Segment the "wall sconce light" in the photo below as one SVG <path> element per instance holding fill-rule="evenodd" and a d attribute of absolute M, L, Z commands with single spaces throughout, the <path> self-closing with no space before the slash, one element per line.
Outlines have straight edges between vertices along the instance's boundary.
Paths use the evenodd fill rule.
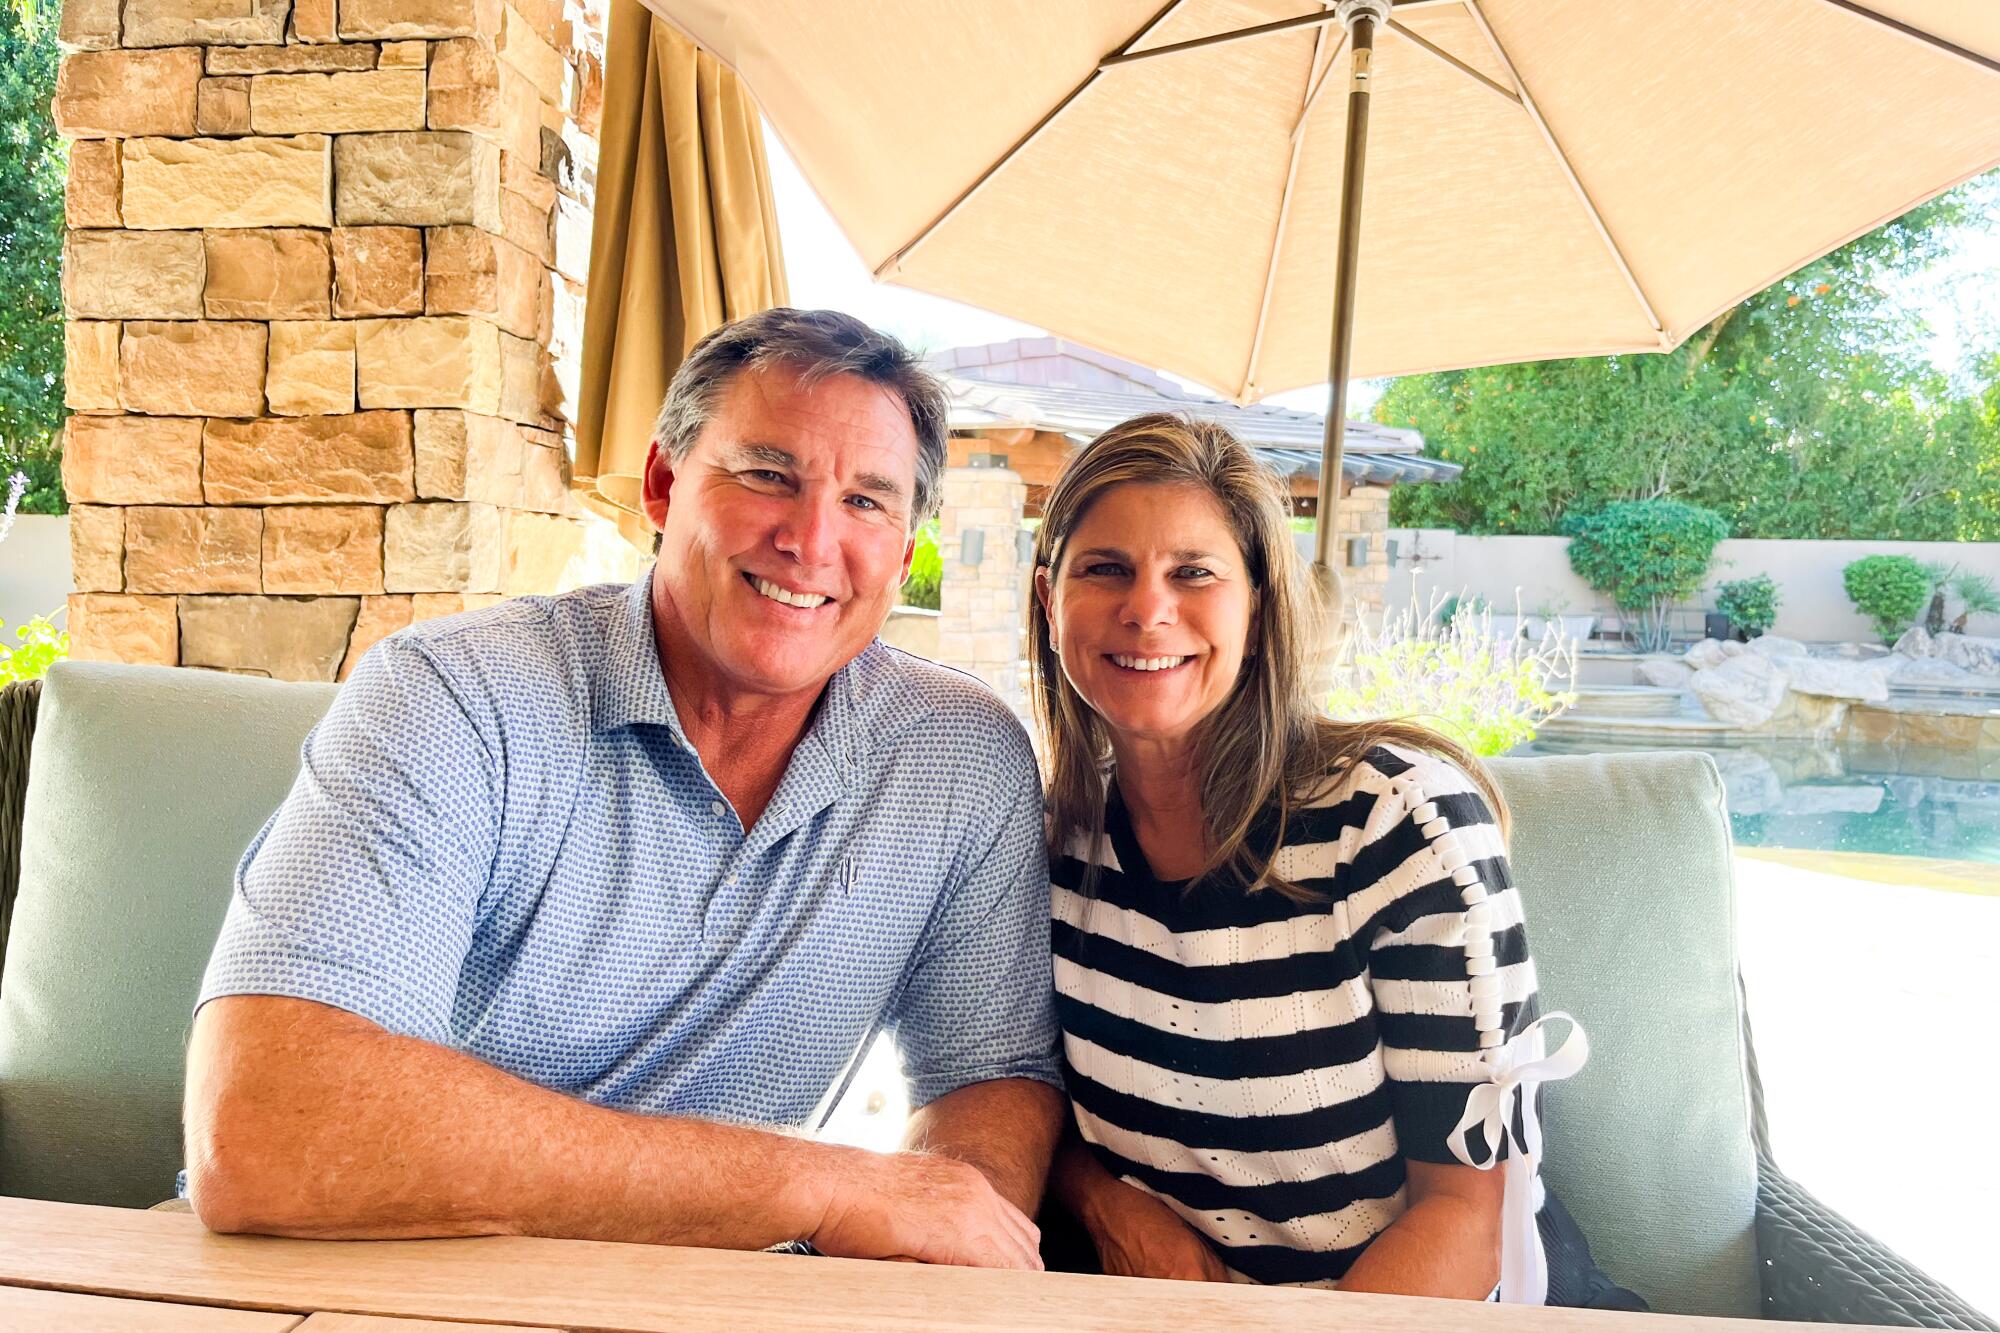
<path fill-rule="evenodd" d="M 1368 563 L 1369 547 L 1369 540 L 1365 535 L 1347 538 L 1346 546 L 1348 567 L 1363 567 Z"/>
<path fill-rule="evenodd" d="M 962 565 L 975 566 L 981 563 L 984 551 L 984 529 L 967 529 L 961 536 L 959 555 L 959 561 Z"/>
<path fill-rule="evenodd" d="M 1396 567 L 1399 560 L 1399 541 L 1394 538 L 1385 539 L 1386 563 L 1392 568 Z"/>

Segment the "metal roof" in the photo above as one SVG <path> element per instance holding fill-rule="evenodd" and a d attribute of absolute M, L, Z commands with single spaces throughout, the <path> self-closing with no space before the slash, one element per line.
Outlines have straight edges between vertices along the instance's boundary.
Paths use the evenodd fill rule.
<path fill-rule="evenodd" d="M 1064 434 L 1081 444 L 1123 420 L 1143 413 L 1169 411 L 1226 426 L 1283 476 L 1318 479 L 1324 419 L 1322 415 L 1265 404 L 1240 406 L 1226 400 L 1185 391 L 1141 367 L 1130 366 L 1130 389 L 1088 388 L 1071 384 L 1019 383 L 983 377 L 1004 370 L 1006 358 L 993 358 L 990 370 L 981 349 L 954 349 L 933 359 L 933 366 L 944 373 L 950 397 L 949 427 L 956 431 L 1022 427 Z M 1348 421 L 1342 473 L 1351 483 L 1374 485 L 1415 484 L 1453 480 L 1463 470 L 1459 465 L 1423 456 L 1420 433 L 1363 421 Z M 1060 353 L 1121 369 L 1130 365 L 1097 353 L 1060 344 Z"/>

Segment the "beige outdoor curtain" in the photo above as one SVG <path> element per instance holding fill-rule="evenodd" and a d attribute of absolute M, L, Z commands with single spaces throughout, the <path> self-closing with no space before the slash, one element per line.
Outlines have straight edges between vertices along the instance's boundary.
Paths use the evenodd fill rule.
<path fill-rule="evenodd" d="M 575 485 L 585 504 L 616 520 L 628 539 L 650 546 L 651 534 L 639 513 L 640 484 L 653 423 L 671 376 L 698 339 L 721 323 L 787 301 L 783 262 L 758 111 L 734 75 L 635 0 L 613 0 L 606 45 L 604 103 L 579 406 Z"/>

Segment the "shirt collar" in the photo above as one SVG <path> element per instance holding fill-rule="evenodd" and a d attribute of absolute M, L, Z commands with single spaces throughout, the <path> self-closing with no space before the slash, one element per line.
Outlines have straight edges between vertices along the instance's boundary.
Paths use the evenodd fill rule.
<path fill-rule="evenodd" d="M 604 638 L 604 652 L 592 683 L 592 724 L 598 733 L 636 724 L 664 725 L 683 746 L 688 743 L 661 665 L 655 633 L 651 587 L 654 569 L 651 565 L 614 605 Z M 922 713 L 890 650 L 876 640 L 832 676 L 800 747 L 817 746 L 839 767 L 849 773 L 863 763 L 874 743 L 893 734 Z"/>

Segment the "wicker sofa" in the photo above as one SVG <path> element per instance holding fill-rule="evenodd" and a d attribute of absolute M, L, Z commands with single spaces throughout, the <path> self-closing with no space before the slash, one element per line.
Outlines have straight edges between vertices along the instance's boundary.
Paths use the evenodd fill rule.
<path fill-rule="evenodd" d="M 1736 966 L 1728 831 L 1718 777 L 1706 757 L 1686 753 L 1500 761 L 1495 769 L 1515 814 L 1514 855 L 1548 1005 L 1578 1014 L 1593 1034 L 1593 1060 L 1581 1075 L 1548 1091 L 1549 1174 L 1612 1274 L 1665 1311 L 1990 1330 L 1993 1322 L 1818 1203 L 1771 1161 Z M 0 1193 L 136 1207 L 164 1196 L 178 1162 L 181 1059 L 190 1006 L 241 850 L 293 781 L 301 740 L 336 690 L 191 671 L 66 662 L 43 685 L 7 686 L 0 699 Z"/>

